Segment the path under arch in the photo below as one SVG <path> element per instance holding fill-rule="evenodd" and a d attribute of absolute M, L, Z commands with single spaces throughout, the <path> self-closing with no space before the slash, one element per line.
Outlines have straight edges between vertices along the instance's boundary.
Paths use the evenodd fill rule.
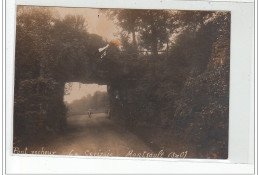
<path fill-rule="evenodd" d="M 147 156 L 147 154 L 154 154 L 152 150 L 140 138 L 123 127 L 108 119 L 107 114 L 103 113 L 99 113 L 97 114 L 93 114 L 90 119 L 87 115 L 76 115 L 68 117 L 67 121 L 68 123 L 68 133 L 61 136 L 45 145 L 39 145 L 30 149 L 34 150 L 41 150 L 43 146 L 44 151 L 54 151 L 56 155 L 63 155 L 86 156 L 93 156 L 132 157 L 140 153 L 144 156 Z"/>

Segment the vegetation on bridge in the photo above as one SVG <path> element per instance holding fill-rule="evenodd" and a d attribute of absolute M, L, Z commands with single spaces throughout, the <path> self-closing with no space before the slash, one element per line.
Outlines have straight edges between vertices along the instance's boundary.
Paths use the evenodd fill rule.
<path fill-rule="evenodd" d="M 209 157 L 212 152 L 214 158 L 226 158 L 228 146 L 229 77 L 230 13 L 226 12 L 140 10 L 103 10 L 103 14 L 107 15 L 119 28 L 117 33 L 122 44 L 119 48 L 115 47 L 109 48 L 107 56 L 101 63 L 97 62 L 95 51 L 106 44 L 102 37 L 88 32 L 86 20 L 81 16 L 67 16 L 63 18 L 57 18 L 54 11 L 41 7 L 18 7 L 17 21 L 15 73 L 14 126 L 14 137 L 32 142 L 33 136 L 45 135 L 49 130 L 62 131 L 66 130 L 66 118 L 67 108 L 63 101 L 65 83 L 76 81 L 84 83 L 94 83 L 107 84 L 112 116 L 114 120 L 123 122 L 131 129 L 139 127 L 159 127 L 180 137 L 191 145 L 199 157 Z"/>

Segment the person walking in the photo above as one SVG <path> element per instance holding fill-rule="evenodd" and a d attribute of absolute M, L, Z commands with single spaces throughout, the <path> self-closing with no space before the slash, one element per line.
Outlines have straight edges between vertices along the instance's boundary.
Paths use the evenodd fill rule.
<path fill-rule="evenodd" d="M 91 114 L 92 114 L 90 110 L 89 109 L 88 114 L 89 118 L 91 118 Z"/>
<path fill-rule="evenodd" d="M 111 116 L 112 118 L 111 113 L 110 109 L 109 108 L 108 113 L 108 119 L 111 120 Z"/>

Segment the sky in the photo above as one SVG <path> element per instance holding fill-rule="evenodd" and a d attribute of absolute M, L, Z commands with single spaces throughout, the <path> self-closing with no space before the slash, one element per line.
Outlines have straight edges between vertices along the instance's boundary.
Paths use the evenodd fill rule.
<path fill-rule="evenodd" d="M 97 91 L 106 92 L 107 92 L 107 87 L 106 85 L 90 84 L 84 84 L 76 82 L 73 82 L 72 84 L 72 88 L 69 95 L 64 95 L 64 102 L 70 103 L 74 101 L 75 100 L 81 99 L 83 96 L 92 95 Z"/>
<path fill-rule="evenodd" d="M 85 17 L 87 22 L 88 28 L 88 32 L 90 33 L 97 34 L 103 37 L 104 40 L 110 41 L 114 39 L 116 39 L 115 38 L 114 34 L 116 30 L 116 26 L 114 24 L 110 19 L 106 17 L 104 13 L 102 13 L 100 9 L 88 8 L 73 8 L 57 7 L 52 8 L 57 11 L 61 18 L 67 15 L 81 15 Z"/>

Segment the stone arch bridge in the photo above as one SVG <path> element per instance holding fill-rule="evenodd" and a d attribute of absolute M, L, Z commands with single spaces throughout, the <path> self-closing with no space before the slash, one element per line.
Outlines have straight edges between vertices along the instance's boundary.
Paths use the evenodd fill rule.
<path fill-rule="evenodd" d="M 27 121 L 30 121 L 25 128 L 29 136 L 33 135 L 39 137 L 41 130 L 43 135 L 50 132 L 59 132 L 66 131 L 66 107 L 63 101 L 65 84 L 68 82 L 79 82 L 85 84 L 92 84 L 107 85 L 108 89 L 107 90 L 109 96 L 110 108 L 113 120 L 123 123 L 128 127 L 133 127 L 137 121 L 138 112 L 136 106 L 136 102 L 140 101 L 140 83 L 148 81 L 144 75 L 144 71 L 154 69 L 154 65 L 150 64 L 155 60 L 149 60 L 149 56 L 138 56 L 135 54 L 129 54 L 121 52 L 115 47 L 110 47 L 106 56 L 101 60 L 99 54 L 94 54 L 83 60 L 75 60 L 71 67 L 67 72 L 67 75 L 65 79 L 56 79 L 57 83 L 52 91 L 53 92 L 47 95 L 50 97 L 50 101 L 39 101 L 39 105 L 40 107 L 38 111 L 40 115 Z"/>

